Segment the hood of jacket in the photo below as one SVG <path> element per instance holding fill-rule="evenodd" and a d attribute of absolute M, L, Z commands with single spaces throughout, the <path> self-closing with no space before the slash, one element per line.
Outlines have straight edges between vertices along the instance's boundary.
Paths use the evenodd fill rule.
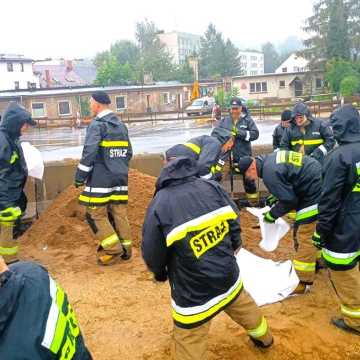
<path fill-rule="evenodd" d="M 339 144 L 344 143 L 360 142 L 360 117 L 359 113 L 357 109 L 351 105 L 344 105 L 333 112 L 330 117 L 330 123 L 332 127 L 335 138 Z"/>
<path fill-rule="evenodd" d="M 22 288 L 23 290 L 25 280 L 24 277 L 13 272 L 11 272 L 11 276 L 4 286 L 0 288 L 0 338 L 2 333 L 6 328 L 15 310 L 18 303 L 18 300 L 21 294 Z"/>
<path fill-rule="evenodd" d="M 18 139 L 21 135 L 21 130 L 22 126 L 26 123 L 32 123 L 31 115 L 24 107 L 20 105 L 15 102 L 11 102 L 7 108 L 1 119 L 0 126 L 12 139 Z"/>
<path fill-rule="evenodd" d="M 292 122 L 295 123 L 295 118 L 297 115 L 301 115 L 306 116 L 310 122 L 313 118 L 311 113 L 307 105 L 301 102 L 298 102 L 294 107 L 291 114 Z"/>
<path fill-rule="evenodd" d="M 258 177 L 261 178 L 263 177 L 263 168 L 266 157 L 266 155 L 259 155 L 255 157 L 256 164 Z"/>
<path fill-rule="evenodd" d="M 101 117 L 97 117 L 95 118 L 99 121 L 102 121 L 110 123 L 114 125 L 119 125 L 119 118 L 113 112 L 109 112 L 109 113 Z"/>
<path fill-rule="evenodd" d="M 181 156 L 167 163 L 163 168 L 156 183 L 156 192 L 163 188 L 168 186 L 196 176 L 198 172 L 196 161 L 190 158 Z"/>

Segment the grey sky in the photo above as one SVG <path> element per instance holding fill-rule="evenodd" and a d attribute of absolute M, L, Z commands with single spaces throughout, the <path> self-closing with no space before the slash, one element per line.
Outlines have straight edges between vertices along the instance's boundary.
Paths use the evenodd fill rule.
<path fill-rule="evenodd" d="M 133 39 L 135 23 L 145 18 L 154 21 L 160 29 L 167 31 L 177 30 L 187 32 L 203 34 L 207 26 L 211 22 L 237 45 L 252 46 L 268 41 L 277 43 L 292 35 L 303 37 L 301 28 L 306 18 L 311 14 L 313 0 L 238 0 L 206 1 L 183 0 L 179 1 L 163 0 L 95 0 L 1 0 L 0 5 L 1 14 L 0 25 L 0 53 L 19 53 L 36 58 L 49 57 L 63 57 L 67 58 L 92 56 L 97 52 L 108 48 L 111 43 L 121 39 Z"/>

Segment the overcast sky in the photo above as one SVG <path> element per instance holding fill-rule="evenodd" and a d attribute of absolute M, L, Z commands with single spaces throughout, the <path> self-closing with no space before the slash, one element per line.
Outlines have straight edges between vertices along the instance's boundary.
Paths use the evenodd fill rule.
<path fill-rule="evenodd" d="M 160 29 L 167 31 L 175 30 L 199 34 L 203 34 L 207 26 L 211 22 L 237 45 L 254 46 L 269 41 L 277 43 L 292 35 L 303 37 L 302 28 L 305 19 L 312 13 L 312 0 L 227 0 L 207 1 L 183 0 L 177 1 L 169 0 L 0 0 L 0 53 L 20 53 L 34 58 L 55 57 L 73 58 L 91 57 L 99 51 L 107 49 L 110 44 L 120 39 L 134 39 L 135 23 L 146 18 L 155 22 Z"/>

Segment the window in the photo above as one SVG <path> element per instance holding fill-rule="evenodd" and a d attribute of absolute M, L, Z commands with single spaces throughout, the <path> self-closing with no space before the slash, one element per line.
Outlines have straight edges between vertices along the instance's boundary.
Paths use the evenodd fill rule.
<path fill-rule="evenodd" d="M 45 104 L 43 103 L 32 103 L 32 116 L 36 118 L 43 117 L 47 116 L 46 115 L 45 110 Z"/>
<path fill-rule="evenodd" d="M 58 104 L 58 112 L 59 116 L 66 116 L 71 115 L 71 111 L 70 102 L 66 100 L 64 101 L 59 101 Z"/>
<path fill-rule="evenodd" d="M 257 68 L 258 66 L 258 64 L 256 63 L 251 63 L 251 67 L 253 68 Z"/>
<path fill-rule="evenodd" d="M 316 89 L 321 89 L 323 86 L 323 80 L 320 78 L 316 78 L 316 83 L 315 85 Z"/>
<path fill-rule="evenodd" d="M 7 62 L 7 71 L 9 72 L 13 72 L 13 63 L 11 62 Z"/>
<path fill-rule="evenodd" d="M 267 82 L 258 82 L 254 83 L 250 83 L 250 93 L 254 93 L 267 92 Z"/>
<path fill-rule="evenodd" d="M 126 96 L 116 96 L 115 101 L 116 99 L 116 110 L 119 111 L 123 110 L 127 108 L 127 101 Z"/>
<path fill-rule="evenodd" d="M 250 57 L 251 61 L 257 61 L 257 56 L 252 56 Z"/>
<path fill-rule="evenodd" d="M 256 71 L 250 71 L 250 75 L 253 76 L 259 75 L 258 74 L 258 72 Z"/>
<path fill-rule="evenodd" d="M 20 63 L 20 71 L 23 72 L 24 72 L 24 63 Z"/>
<path fill-rule="evenodd" d="M 261 92 L 261 83 L 259 82 L 257 83 L 256 84 L 256 92 Z"/>
<path fill-rule="evenodd" d="M 250 83 L 250 93 L 255 93 L 256 92 L 255 89 L 255 83 Z"/>
<path fill-rule="evenodd" d="M 170 103 L 169 94 L 170 93 L 161 93 L 160 96 L 160 101 L 162 105 L 168 104 Z"/>
<path fill-rule="evenodd" d="M 285 80 L 280 80 L 279 83 L 279 87 L 281 88 L 285 88 L 286 84 L 285 85 Z"/>
<path fill-rule="evenodd" d="M 282 70 L 283 73 L 287 73 L 287 67 L 283 67 Z"/>
<path fill-rule="evenodd" d="M 15 90 L 18 90 L 20 88 L 19 81 L 15 81 L 14 83 L 15 87 Z"/>
<path fill-rule="evenodd" d="M 267 92 L 267 82 L 262 82 L 262 86 L 261 84 L 262 90 L 260 91 L 264 92 Z"/>

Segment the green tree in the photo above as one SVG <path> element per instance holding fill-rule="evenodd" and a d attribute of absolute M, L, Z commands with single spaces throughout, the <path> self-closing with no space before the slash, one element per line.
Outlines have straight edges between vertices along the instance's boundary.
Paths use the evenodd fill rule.
<path fill-rule="evenodd" d="M 280 58 L 278 53 L 275 47 L 272 43 L 268 42 L 262 45 L 262 51 L 264 54 L 264 72 L 267 73 L 273 73 L 280 64 Z"/>
<path fill-rule="evenodd" d="M 352 75 L 348 76 L 347 76 L 341 81 L 340 86 L 340 94 L 345 97 L 349 97 L 352 96 L 358 92 L 359 92 L 360 88 L 360 83 L 359 76 Z"/>
<path fill-rule="evenodd" d="M 331 59 L 326 65 L 326 70 L 325 77 L 330 86 L 331 90 L 335 92 L 339 92 L 341 83 L 343 79 L 349 76 L 359 76 L 355 69 L 353 64 L 349 61 L 341 59 Z"/>
<path fill-rule="evenodd" d="M 179 64 L 181 65 L 176 66 L 175 71 L 174 69 L 173 79 L 179 81 L 183 83 L 192 83 L 194 80 L 194 73 L 192 68 L 187 61 L 183 64 Z"/>

